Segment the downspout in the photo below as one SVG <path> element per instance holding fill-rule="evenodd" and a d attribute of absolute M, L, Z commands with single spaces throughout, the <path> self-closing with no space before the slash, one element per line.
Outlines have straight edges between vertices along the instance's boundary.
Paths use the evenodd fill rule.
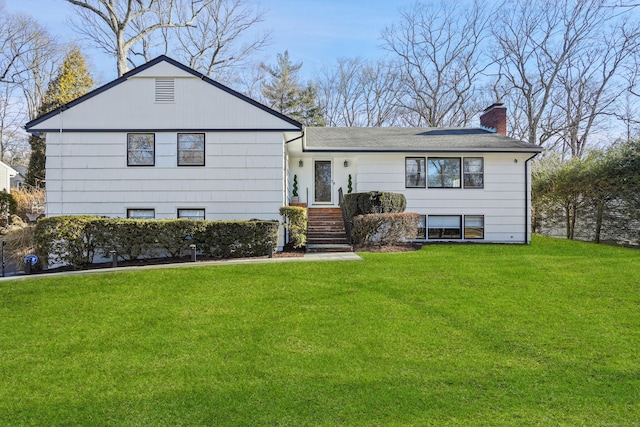
<path fill-rule="evenodd" d="M 60 216 L 62 216 L 64 211 L 63 206 L 63 200 L 64 196 L 63 187 L 63 142 L 63 113 L 64 109 L 62 105 L 60 108 L 60 118 L 59 141 L 59 165 L 60 199 Z M 46 181 L 46 175 L 45 177 L 45 183 Z"/>
<path fill-rule="evenodd" d="M 305 134 L 304 130 L 302 129 L 299 131 L 301 132 L 300 136 L 298 136 L 290 140 L 285 141 L 285 181 L 284 185 L 285 187 L 284 191 L 285 197 L 285 205 L 288 205 L 289 202 L 288 197 L 288 184 L 289 180 L 288 169 L 288 155 L 286 147 L 286 145 L 290 143 L 304 138 Z"/>
<path fill-rule="evenodd" d="M 524 238 L 524 244 L 529 244 L 529 231 L 531 226 L 532 216 L 530 220 L 529 218 L 531 214 L 529 204 L 529 194 L 528 190 L 529 184 L 529 161 L 536 157 L 538 152 L 525 160 L 524 165 L 524 189 L 525 211 Z"/>

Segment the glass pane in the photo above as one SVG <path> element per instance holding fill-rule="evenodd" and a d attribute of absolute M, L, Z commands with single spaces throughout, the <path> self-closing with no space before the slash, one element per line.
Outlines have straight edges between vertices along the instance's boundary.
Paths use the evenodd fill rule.
<path fill-rule="evenodd" d="M 205 141 L 204 134 L 199 133 L 197 134 L 178 134 L 178 165 L 182 166 L 191 165 L 202 166 L 205 162 L 204 149 L 205 151 Z"/>
<path fill-rule="evenodd" d="M 425 160 L 425 158 L 406 158 L 405 163 L 405 185 L 407 188 L 416 187 L 420 187 L 422 188 L 426 187 Z"/>
<path fill-rule="evenodd" d="M 128 165 L 154 166 L 154 134 L 128 134 L 127 154 Z"/>
<path fill-rule="evenodd" d="M 484 216 L 465 216 L 464 223 L 465 221 L 465 239 L 484 239 Z"/>
<path fill-rule="evenodd" d="M 155 213 L 154 209 L 131 209 L 127 210 L 127 218 L 142 219 L 154 219 L 155 217 Z"/>
<path fill-rule="evenodd" d="M 471 174 L 465 173 L 464 178 L 464 184 L 465 188 L 483 188 L 484 183 L 483 178 L 484 178 L 483 174 Z"/>
<path fill-rule="evenodd" d="M 331 171 L 331 161 L 314 161 L 315 177 L 314 194 L 316 202 L 331 202 L 331 190 L 332 186 L 331 184 L 332 180 Z"/>
<path fill-rule="evenodd" d="M 426 215 L 420 215 L 419 225 L 418 229 L 417 238 L 420 239 L 426 239 Z"/>
<path fill-rule="evenodd" d="M 428 186 L 431 188 L 460 188 L 460 158 L 429 158 L 428 163 Z"/>
<path fill-rule="evenodd" d="M 178 218 L 190 219 L 197 220 L 204 220 L 205 218 L 205 213 L 204 209 L 179 209 L 178 212 Z"/>
<path fill-rule="evenodd" d="M 428 239 L 462 239 L 461 226 L 461 216 L 428 216 Z"/>
<path fill-rule="evenodd" d="M 483 171 L 483 159 L 481 158 L 465 158 L 464 161 L 464 172 L 467 173 L 482 173 Z"/>
<path fill-rule="evenodd" d="M 465 188 L 483 188 L 484 184 L 484 175 L 483 158 L 464 158 L 464 184 Z"/>
<path fill-rule="evenodd" d="M 429 228 L 435 227 L 433 228 L 440 227 L 460 227 L 460 216 L 429 216 Z"/>

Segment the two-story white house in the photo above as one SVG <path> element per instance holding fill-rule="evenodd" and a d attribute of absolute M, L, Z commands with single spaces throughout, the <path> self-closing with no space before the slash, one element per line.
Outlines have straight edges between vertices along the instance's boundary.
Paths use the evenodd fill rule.
<path fill-rule="evenodd" d="M 339 187 L 346 192 L 350 175 L 353 191 L 391 191 L 406 194 L 409 210 L 423 215 L 422 239 L 527 243 L 530 239 L 530 174 L 528 161 L 542 149 L 504 136 L 506 123 L 505 108 L 494 104 L 483 116 L 481 129 L 394 128 L 306 128 L 295 121 L 163 55 L 76 100 L 26 124 L 28 132 L 46 134 L 47 148 L 47 215 L 98 215 L 111 217 L 225 219 L 279 219 L 279 207 L 292 201 L 292 179 L 296 176 L 300 199 L 310 207 L 336 207 Z"/>

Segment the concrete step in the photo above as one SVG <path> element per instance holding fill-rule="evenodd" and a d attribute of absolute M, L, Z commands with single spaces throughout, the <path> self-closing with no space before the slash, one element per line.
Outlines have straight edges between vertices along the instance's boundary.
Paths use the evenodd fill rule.
<path fill-rule="evenodd" d="M 313 253 L 324 252 L 353 252 L 352 246 L 345 243 L 346 244 L 307 244 L 307 252 Z"/>

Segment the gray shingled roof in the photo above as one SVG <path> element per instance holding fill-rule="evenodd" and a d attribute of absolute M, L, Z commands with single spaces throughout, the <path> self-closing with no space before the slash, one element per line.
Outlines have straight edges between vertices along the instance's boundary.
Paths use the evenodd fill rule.
<path fill-rule="evenodd" d="M 389 128 L 327 127 L 306 127 L 305 132 L 305 151 L 376 152 L 445 152 L 449 151 L 462 152 L 466 151 L 487 152 L 539 152 L 543 149 L 538 146 L 513 139 L 482 128 Z"/>

